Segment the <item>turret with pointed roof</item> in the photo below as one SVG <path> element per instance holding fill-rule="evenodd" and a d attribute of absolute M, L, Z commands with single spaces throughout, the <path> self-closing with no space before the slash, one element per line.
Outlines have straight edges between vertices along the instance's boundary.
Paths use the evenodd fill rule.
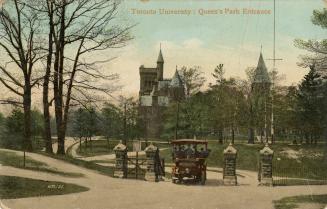
<path fill-rule="evenodd" d="M 159 55 L 157 61 L 157 63 L 164 63 L 164 61 L 161 48 L 160 47 Z"/>
<path fill-rule="evenodd" d="M 271 83 L 271 81 L 269 77 L 268 71 L 264 61 L 262 53 L 260 51 L 260 56 L 259 58 L 257 67 L 255 71 L 254 80 L 253 82 L 256 83 Z"/>
<path fill-rule="evenodd" d="M 175 73 L 172 79 L 171 78 L 170 87 L 177 88 L 183 87 L 183 82 L 179 74 L 177 69 L 176 68 Z"/>
<path fill-rule="evenodd" d="M 161 46 L 160 48 L 159 55 L 157 61 L 157 71 L 158 69 L 157 80 L 159 81 L 163 80 L 163 75 L 164 61 L 161 49 Z"/>
<path fill-rule="evenodd" d="M 169 92 L 171 99 L 177 101 L 183 99 L 185 95 L 183 82 L 178 72 L 177 67 L 176 68 L 175 73 L 170 82 L 169 87 Z"/>

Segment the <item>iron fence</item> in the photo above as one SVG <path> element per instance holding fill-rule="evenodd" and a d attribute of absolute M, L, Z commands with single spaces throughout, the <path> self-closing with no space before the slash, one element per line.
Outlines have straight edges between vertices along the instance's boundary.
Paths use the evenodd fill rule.
<path fill-rule="evenodd" d="M 282 167 L 277 164 L 276 163 L 273 167 L 273 184 L 276 186 L 302 185 L 326 185 L 327 183 L 327 171 L 323 167 L 319 168 L 320 167 L 314 168 L 308 168 L 303 166 L 295 167 L 291 166 L 287 167 Z"/>

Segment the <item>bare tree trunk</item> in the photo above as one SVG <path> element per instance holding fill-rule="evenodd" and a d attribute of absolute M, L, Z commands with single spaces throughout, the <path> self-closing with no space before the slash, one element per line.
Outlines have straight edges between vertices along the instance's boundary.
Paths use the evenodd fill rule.
<path fill-rule="evenodd" d="M 254 130 L 251 126 L 251 128 L 249 128 L 248 144 L 254 144 Z"/>
<path fill-rule="evenodd" d="M 31 88 L 29 84 L 28 83 L 30 82 L 25 82 L 24 97 L 23 96 L 24 115 L 24 150 L 27 151 L 32 151 L 32 145 L 31 128 L 31 121 L 32 123 L 31 116 Z"/>
<path fill-rule="evenodd" d="M 53 49 L 53 3 L 50 1 L 48 4 L 49 25 L 50 25 L 49 29 L 50 29 L 48 42 L 49 46 L 47 60 L 46 72 L 44 77 L 43 88 L 43 101 L 44 131 L 44 135 L 46 152 L 49 153 L 53 153 L 52 143 L 51 134 L 50 118 L 49 105 L 48 97 L 49 91 L 49 81 L 51 70 L 52 57 Z"/>
<path fill-rule="evenodd" d="M 44 88 L 43 89 L 43 108 L 44 114 L 43 112 L 44 128 L 44 136 L 46 152 L 49 153 L 53 153 L 52 142 L 51 133 L 50 120 L 49 105 L 47 97 L 48 99 L 48 87 Z"/>
<path fill-rule="evenodd" d="M 218 136 L 219 144 L 223 144 L 223 129 L 221 126 L 218 131 Z"/>
<path fill-rule="evenodd" d="M 235 131 L 233 126 L 232 128 L 232 144 L 234 144 L 235 138 Z"/>
<path fill-rule="evenodd" d="M 253 106 L 254 105 L 250 104 L 250 122 L 249 120 L 250 124 L 249 131 L 248 140 L 248 144 L 254 144 L 254 121 Z"/>
<path fill-rule="evenodd" d="M 63 0 L 61 8 L 60 30 L 59 39 L 56 45 L 57 51 L 56 49 L 55 64 L 55 69 L 54 88 L 55 110 L 57 126 L 58 143 L 58 147 L 57 154 L 65 155 L 65 125 L 63 121 L 63 70 L 64 56 L 65 34 L 65 12 L 66 2 L 67 1 Z"/>
<path fill-rule="evenodd" d="M 81 152 L 82 146 L 82 137 L 79 137 L 79 149 Z"/>

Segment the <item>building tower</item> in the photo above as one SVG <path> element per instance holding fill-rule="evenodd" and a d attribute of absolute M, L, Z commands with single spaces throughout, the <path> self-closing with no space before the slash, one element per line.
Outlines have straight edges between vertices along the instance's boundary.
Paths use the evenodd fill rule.
<path fill-rule="evenodd" d="M 157 75 L 157 79 L 158 81 L 162 81 L 163 79 L 163 73 L 164 65 L 164 61 L 161 49 L 161 46 L 160 48 L 159 55 L 157 61 L 157 71 L 158 71 Z"/>
<path fill-rule="evenodd" d="M 163 78 L 164 64 L 164 59 L 162 53 L 161 46 L 160 49 L 156 67 L 146 67 L 142 64 L 139 68 L 140 81 L 139 102 L 139 113 L 140 121 L 144 129 L 144 136 L 146 139 L 150 138 L 154 139 L 159 138 L 163 129 L 163 112 L 169 104 L 170 102 L 183 99 L 185 97 L 184 92 L 184 87 L 182 79 L 177 70 L 172 78 Z"/>
<path fill-rule="evenodd" d="M 263 136 L 268 141 L 268 126 L 270 115 L 270 108 L 271 104 L 270 99 L 271 80 L 269 76 L 267 68 L 264 61 L 261 51 L 260 54 L 257 67 L 255 69 L 253 82 L 251 87 L 252 103 L 252 115 L 253 125 L 257 134 L 255 135 L 260 135 L 260 138 L 263 142 Z"/>

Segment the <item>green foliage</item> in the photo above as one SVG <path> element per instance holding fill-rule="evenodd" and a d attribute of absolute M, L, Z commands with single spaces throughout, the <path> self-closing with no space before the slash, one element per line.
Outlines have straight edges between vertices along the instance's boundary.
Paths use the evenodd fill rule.
<path fill-rule="evenodd" d="M 4 128 L 3 135 L 1 136 L 1 140 L 0 144 L 2 148 L 3 147 L 13 149 L 22 149 L 23 136 L 24 118 L 24 113 L 19 109 L 13 109 L 10 115 L 5 119 L 4 124 Z"/>
<path fill-rule="evenodd" d="M 207 93 L 208 97 L 207 101 L 209 106 L 208 116 L 209 120 L 208 123 L 210 132 L 214 134 L 214 135 L 218 134 L 219 141 L 222 142 L 224 133 L 227 131 L 231 138 L 234 138 L 235 132 L 236 129 L 241 130 L 245 128 L 248 121 L 249 115 L 249 109 L 247 99 L 247 91 L 246 87 L 245 82 L 232 78 L 226 79 L 224 76 L 224 71 L 223 66 L 221 63 L 214 71 L 213 76 L 216 80 L 216 85 L 210 85 L 210 88 Z"/>
<path fill-rule="evenodd" d="M 185 86 L 186 90 L 186 96 L 190 96 L 195 94 L 200 91 L 201 87 L 202 87 L 206 80 L 204 76 L 202 75 L 204 74 L 199 66 L 195 66 L 191 68 L 186 68 L 188 67 L 183 66 L 179 72 L 182 78 L 181 78 Z"/>
<path fill-rule="evenodd" d="M 170 139 L 174 137 L 177 119 L 177 113 L 178 115 L 178 138 L 192 138 L 196 136 L 200 137 L 207 134 L 207 127 L 209 106 L 207 104 L 204 100 L 208 98 L 206 93 L 198 92 L 198 93 L 182 101 L 178 104 L 177 102 L 172 102 L 169 106 L 165 111 L 163 118 L 164 118 L 164 133 L 162 136 L 163 138 Z"/>
<path fill-rule="evenodd" d="M 87 109 L 83 108 L 79 108 L 71 114 L 72 131 L 72 135 L 80 138 L 87 137 L 91 137 L 95 135 L 98 131 L 98 114 L 95 109 L 94 107 L 90 107 Z"/>
<path fill-rule="evenodd" d="M 123 138 L 129 139 L 133 139 L 138 138 L 143 135 L 142 131 L 143 129 L 142 125 L 146 123 L 143 122 L 138 115 L 139 106 L 138 105 L 138 101 L 136 100 L 132 97 L 126 98 L 121 96 L 120 99 L 120 103 L 119 105 L 122 122 L 122 129 L 121 136 L 125 136 Z"/>
<path fill-rule="evenodd" d="M 327 61 L 327 39 L 317 40 L 309 40 L 296 39 L 295 44 L 298 48 L 306 50 L 310 52 L 311 52 L 311 54 L 302 56 L 302 61 L 301 65 L 307 67 L 313 64 L 321 65 L 322 66 L 326 65 Z M 313 11 L 312 22 L 313 24 L 321 27 L 326 30 L 327 26 L 327 10 L 325 7 L 322 11 L 316 10 Z"/>
<path fill-rule="evenodd" d="M 108 103 L 107 102 L 101 110 L 101 122 L 102 120 L 101 127 L 101 133 L 107 138 L 120 138 L 123 131 L 123 114 L 121 110 L 116 106 L 112 104 Z"/>
<path fill-rule="evenodd" d="M 313 11 L 312 23 L 316 25 L 320 26 L 325 29 L 327 28 L 327 9 L 325 8 L 324 7 L 322 11 L 316 10 Z"/>
<path fill-rule="evenodd" d="M 216 80 L 216 84 L 220 84 L 224 82 L 225 80 L 224 75 L 225 73 L 224 66 L 223 64 L 219 64 L 214 70 L 214 74 L 213 72 L 212 75 Z"/>
<path fill-rule="evenodd" d="M 275 132 L 279 135 L 279 139 L 280 138 L 285 135 L 289 136 L 292 140 L 296 140 L 296 138 L 300 136 L 299 132 L 301 125 L 298 115 L 297 100 L 298 90 L 297 86 L 290 86 L 286 88 L 278 87 L 274 92 L 274 106 Z"/>
<path fill-rule="evenodd" d="M 61 195 L 74 193 L 87 191 L 90 189 L 85 187 L 74 184 L 67 183 L 54 181 L 46 181 L 27 178 L 12 176 L 6 176 L 0 175 L 0 199 L 11 199 L 31 197 L 36 197 L 54 195 Z"/>
<path fill-rule="evenodd" d="M 70 133 L 68 134 L 79 139 L 79 143 L 81 144 L 83 139 L 86 143 L 84 144 L 87 145 L 89 144 L 86 142 L 91 142 L 89 143 L 91 150 L 93 146 L 93 144 L 92 137 L 96 136 L 100 134 L 101 134 L 102 123 L 101 118 L 101 113 L 96 111 L 94 106 L 90 106 L 86 108 L 81 108 L 81 107 L 72 112 L 70 118 L 70 122 L 69 127 Z"/>
<path fill-rule="evenodd" d="M 15 108 L 7 118 L 2 118 L 0 122 L 0 127 L 2 127 L 2 131 L 0 131 L 0 146 L 3 147 L 13 149 L 22 149 L 23 138 L 24 130 L 24 114 L 21 109 Z M 33 143 L 37 143 L 40 145 L 39 140 L 40 136 L 42 136 L 43 132 L 43 117 L 40 111 L 35 109 L 31 111 L 32 123 L 31 128 L 33 139 Z M 34 148 L 40 149 L 39 145 Z"/>
<path fill-rule="evenodd" d="M 44 128 L 43 117 L 43 115 L 39 110 L 35 109 L 31 111 L 32 123 L 31 127 L 32 135 L 35 136 L 42 136 Z"/>
<path fill-rule="evenodd" d="M 305 134 L 312 139 L 312 138 L 316 138 L 320 136 L 322 132 L 322 126 L 323 116 L 322 112 L 323 108 L 323 95 L 321 91 L 322 85 L 322 80 L 320 75 L 316 71 L 315 67 L 312 66 L 308 74 L 304 78 L 299 86 L 299 90 L 297 96 L 297 101 L 299 118 L 302 122 L 302 128 Z"/>

